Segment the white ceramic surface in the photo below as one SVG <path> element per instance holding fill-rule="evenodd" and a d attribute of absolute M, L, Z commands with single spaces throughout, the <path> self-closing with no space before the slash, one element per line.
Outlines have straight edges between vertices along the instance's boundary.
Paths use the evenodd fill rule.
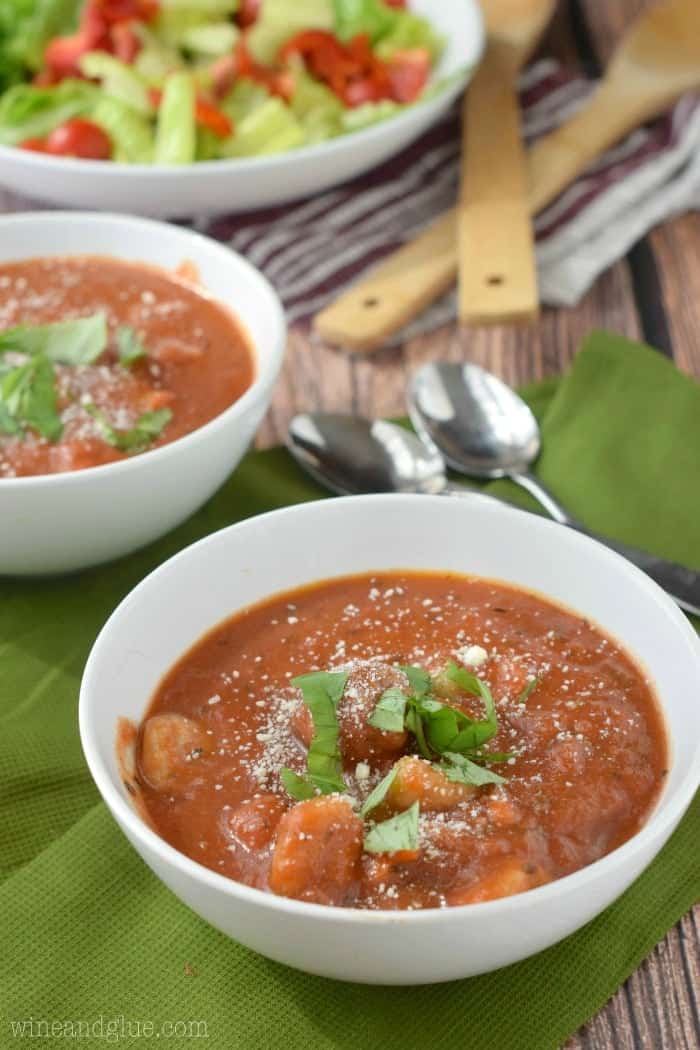
<path fill-rule="evenodd" d="M 89 213 L 32 213 L 0 218 L 0 261 L 52 255 L 87 254 L 111 256 L 172 269 L 185 260 L 195 264 L 205 290 L 233 311 L 250 336 L 256 357 L 256 375 L 253 384 L 235 404 L 198 430 L 167 445 L 112 464 L 64 474 L 0 480 L 0 574 L 26 575 L 62 572 L 82 568 L 120 556 L 151 542 L 185 519 L 213 494 L 239 462 L 267 409 L 282 360 L 285 340 L 284 316 L 278 298 L 268 282 L 247 261 L 212 240 L 180 228 L 142 219 Z"/>
<path fill-rule="evenodd" d="M 428 17 L 448 43 L 435 76 L 442 77 L 466 69 L 445 92 L 382 123 L 340 138 L 281 155 L 199 163 L 185 167 L 126 165 L 52 157 L 0 145 L 0 183 L 15 192 L 59 205 L 120 211 L 162 217 L 202 215 L 228 211 L 242 211 L 281 203 L 322 191 L 364 172 L 401 150 L 440 118 L 461 93 L 479 59 L 484 39 L 481 15 L 476 0 L 411 0 L 411 9 Z"/>
<path fill-rule="evenodd" d="M 140 584 L 116 610 L 97 639 L 85 671 L 80 694 L 80 735 L 90 770 L 115 819 L 148 865 L 187 905 L 221 931 L 269 957 L 318 975 L 371 983 L 411 984 L 460 978 L 506 965 L 551 945 L 592 919 L 630 885 L 664 844 L 685 811 L 700 781 L 700 642 L 673 602 L 644 574 L 599 543 L 543 519 L 484 502 L 425 496 L 379 495 L 330 500 L 302 505 L 254 518 L 210 536 L 171 559 Z M 580 872 L 518 896 L 486 903 L 416 912 L 372 912 L 321 906 L 276 897 L 229 880 L 180 854 L 147 827 L 131 807 L 120 781 L 114 751 L 117 716 L 139 720 L 161 677 L 195 640 L 238 609 L 277 592 L 330 576 L 394 568 L 449 570 L 498 578 L 539 591 L 596 621 L 642 659 L 657 686 L 670 730 L 671 768 L 659 805 L 644 828 L 623 846 Z"/>

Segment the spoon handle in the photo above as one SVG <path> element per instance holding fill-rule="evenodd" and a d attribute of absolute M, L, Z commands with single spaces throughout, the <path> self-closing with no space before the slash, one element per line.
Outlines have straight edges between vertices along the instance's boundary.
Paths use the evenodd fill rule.
<path fill-rule="evenodd" d="M 529 473 L 513 473 L 509 475 L 510 479 L 530 493 L 543 508 L 552 519 L 561 524 L 577 528 L 578 523 L 561 505 L 549 490 L 533 475 Z"/>
<path fill-rule="evenodd" d="M 648 552 L 607 537 L 588 529 L 566 512 L 556 499 L 538 479 L 529 474 L 511 474 L 511 479 L 524 488 L 534 497 L 554 520 L 593 538 L 619 553 L 645 572 L 671 596 L 681 608 L 696 615 L 700 615 L 700 573 L 674 562 L 656 556 Z"/>
<path fill-rule="evenodd" d="M 700 572 L 677 563 L 654 555 L 649 552 L 601 535 L 576 523 L 572 528 L 597 540 L 621 555 L 641 569 L 671 596 L 681 608 L 690 613 L 700 616 Z"/>

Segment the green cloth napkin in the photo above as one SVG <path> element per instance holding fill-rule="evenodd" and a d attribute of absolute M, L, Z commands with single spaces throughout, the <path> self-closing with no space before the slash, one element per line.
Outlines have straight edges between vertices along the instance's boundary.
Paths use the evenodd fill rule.
<path fill-rule="evenodd" d="M 90 780 L 78 742 L 77 703 L 80 675 L 91 644 L 109 612 L 144 575 L 182 547 L 220 527 L 265 510 L 319 497 L 322 492 L 302 475 L 284 450 L 250 453 L 230 480 L 199 513 L 156 545 L 114 564 L 67 578 L 41 581 L 0 581 L 0 930 L 0 1046 L 15 1047 L 22 1023 L 70 1024 L 80 1021 L 106 1033 L 117 1031 L 122 1046 L 141 1045 L 135 1026 L 199 1022 L 211 1045 L 232 1050 L 404 1050 L 429 1044 L 437 1050 L 546 1050 L 557 1047 L 597 1010 L 700 894 L 697 842 L 700 838 L 700 801 L 695 802 L 668 846 L 625 896 L 576 935 L 533 958 L 493 974 L 446 985 L 406 989 L 370 988 L 306 976 L 271 962 L 224 938 L 183 907 L 148 870 L 112 821 Z M 537 472 L 572 512 L 594 528 L 700 568 L 700 387 L 651 350 L 607 333 L 591 335 L 566 377 L 529 387 L 525 394 L 542 422 L 544 448 Z M 490 488 L 507 498 L 524 499 L 511 485 L 501 481 Z"/>

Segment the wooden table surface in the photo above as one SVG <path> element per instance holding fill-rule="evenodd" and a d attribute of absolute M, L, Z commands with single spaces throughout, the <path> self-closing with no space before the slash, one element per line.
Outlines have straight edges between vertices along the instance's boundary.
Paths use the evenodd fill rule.
<path fill-rule="evenodd" d="M 673 358 L 679 368 L 700 378 L 700 214 L 694 213 L 666 223 L 633 248 L 627 257 L 602 276 L 575 309 L 546 309 L 536 324 L 526 327 L 457 328 L 453 325 L 372 356 L 353 356 L 310 339 L 305 329 L 291 330 L 284 369 L 269 413 L 257 438 L 263 447 L 283 440 L 289 418 L 297 411 L 317 408 L 359 412 L 368 416 L 399 415 L 405 410 L 404 392 L 407 375 L 429 359 L 473 360 L 515 384 L 561 372 L 569 363 L 584 334 L 600 326 L 649 342 Z M 681 920 L 594 1019 L 569 1040 L 564 1050 L 697 1050 L 700 1046 L 700 910 L 699 906 Z M 645 0 L 560 0 L 557 14 L 541 50 L 594 76 L 607 60 L 622 31 L 638 11 L 647 5 Z M 14 201 L 0 191 L 0 211 L 12 209 Z"/>

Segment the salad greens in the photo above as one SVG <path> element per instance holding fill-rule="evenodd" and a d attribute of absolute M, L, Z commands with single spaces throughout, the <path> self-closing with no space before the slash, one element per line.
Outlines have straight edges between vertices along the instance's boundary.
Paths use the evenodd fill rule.
<path fill-rule="evenodd" d="M 408 10 L 406 0 L 264 0 L 256 5 L 247 0 L 4 0 L 0 5 L 0 143 L 46 153 L 137 164 L 184 165 L 198 161 L 276 154 L 350 133 L 388 118 L 442 89 L 445 84 L 432 76 L 444 44 L 428 21 Z M 55 129 L 68 129 L 56 138 Z"/>
<path fill-rule="evenodd" d="M 76 26 L 82 0 L 4 0 L 0 5 L 0 90 L 24 79 L 27 71 L 34 72 L 39 70 L 45 45 L 56 34 L 70 31 Z"/>

